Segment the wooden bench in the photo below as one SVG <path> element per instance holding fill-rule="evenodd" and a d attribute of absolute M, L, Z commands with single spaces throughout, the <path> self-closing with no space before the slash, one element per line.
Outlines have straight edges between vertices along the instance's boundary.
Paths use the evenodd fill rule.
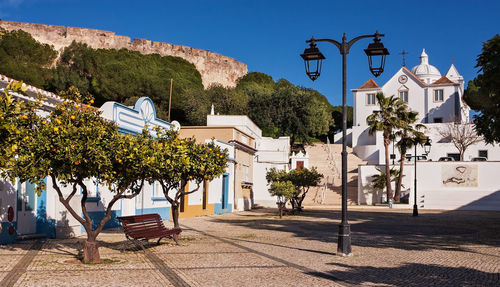
<path fill-rule="evenodd" d="M 141 241 L 145 241 L 148 242 L 148 240 L 158 238 L 157 244 L 159 244 L 161 239 L 167 237 L 171 238 L 178 244 L 176 237 L 174 235 L 180 234 L 182 230 L 179 228 L 170 229 L 166 228 L 159 214 L 143 214 L 145 215 L 140 215 L 117 217 L 117 219 L 121 222 L 126 238 L 131 241 L 136 245 L 141 247 L 145 252 L 145 248 Z M 124 250 L 125 246 L 123 246 L 122 253 Z"/>

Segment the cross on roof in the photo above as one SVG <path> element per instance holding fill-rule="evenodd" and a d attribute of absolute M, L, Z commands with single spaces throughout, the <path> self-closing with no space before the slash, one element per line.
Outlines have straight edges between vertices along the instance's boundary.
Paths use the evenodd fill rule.
<path fill-rule="evenodd" d="M 406 55 L 409 53 L 407 52 L 403 49 L 402 52 L 398 53 L 401 55 L 402 55 L 402 61 L 403 59 L 402 66 L 404 67 L 406 66 L 405 61 L 405 55 Z"/>

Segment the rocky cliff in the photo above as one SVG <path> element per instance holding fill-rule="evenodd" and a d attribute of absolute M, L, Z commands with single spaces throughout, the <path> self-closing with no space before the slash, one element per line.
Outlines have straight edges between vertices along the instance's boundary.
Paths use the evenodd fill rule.
<path fill-rule="evenodd" d="M 73 41 L 85 43 L 95 49 L 119 49 L 123 48 L 131 50 L 137 51 L 143 54 L 151 54 L 155 53 L 165 56 L 175 56 L 180 57 L 195 65 L 201 75 L 204 87 L 206 88 L 213 84 L 219 84 L 226 87 L 234 87 L 238 78 L 248 73 L 246 64 L 240 62 L 232 58 L 205 50 L 183 46 L 160 42 L 155 42 L 145 39 L 133 39 L 132 42 L 130 37 L 117 35 L 114 32 L 92 29 L 36 24 L 18 22 L 4 21 L 0 21 L 0 27 L 8 31 L 17 30 L 23 30 L 31 34 L 33 38 L 42 43 L 53 45 L 56 50 L 61 51 L 65 47 L 69 46 Z"/>

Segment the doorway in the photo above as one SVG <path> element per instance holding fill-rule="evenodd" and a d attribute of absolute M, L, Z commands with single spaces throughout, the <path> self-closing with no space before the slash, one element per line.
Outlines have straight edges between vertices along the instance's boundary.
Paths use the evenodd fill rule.
<path fill-rule="evenodd" d="M 36 226 L 37 220 L 36 215 L 37 197 L 35 193 L 35 189 L 36 185 L 29 182 L 23 183 L 18 183 L 17 201 L 17 232 L 22 235 L 27 234 L 32 234 L 36 233 Z"/>

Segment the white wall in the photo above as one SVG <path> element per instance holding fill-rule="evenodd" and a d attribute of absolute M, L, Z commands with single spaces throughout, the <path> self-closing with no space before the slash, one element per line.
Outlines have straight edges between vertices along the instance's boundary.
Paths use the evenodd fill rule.
<path fill-rule="evenodd" d="M 290 145 L 290 137 L 282 137 L 275 139 L 268 137 L 263 137 L 257 141 L 257 151 L 254 157 L 253 170 L 253 183 L 254 203 L 266 207 L 276 207 L 276 198 L 270 195 L 268 191 L 269 187 L 266 178 L 266 172 L 272 168 L 280 170 L 287 170 L 289 161 Z"/>
<path fill-rule="evenodd" d="M 500 170 L 500 161 L 488 162 L 433 162 L 427 161 L 417 163 L 417 195 L 418 207 L 424 209 L 444 209 L 449 210 L 456 209 L 479 210 L 500 210 L 500 184 L 498 184 L 498 170 Z M 378 173 L 373 165 L 366 165 L 358 167 L 358 192 L 360 204 L 374 204 L 379 202 L 382 194 L 381 191 L 377 191 L 370 187 L 371 175 Z M 403 183 L 410 193 L 410 202 L 406 207 L 413 208 L 414 188 L 414 164 L 406 164 L 404 168 L 404 178 Z M 444 183 L 453 176 L 459 179 L 464 178 L 476 179 L 460 184 Z M 455 171 L 461 168 L 467 168 L 472 171 L 477 170 L 477 177 L 473 172 L 467 176 L 463 173 Z M 457 173 L 455 175 L 449 172 Z"/>
<path fill-rule="evenodd" d="M 254 137 L 256 139 L 262 137 L 262 132 L 258 126 L 246 116 L 240 115 L 207 115 L 207 126 L 232 126 L 236 127 L 249 135 Z"/>

